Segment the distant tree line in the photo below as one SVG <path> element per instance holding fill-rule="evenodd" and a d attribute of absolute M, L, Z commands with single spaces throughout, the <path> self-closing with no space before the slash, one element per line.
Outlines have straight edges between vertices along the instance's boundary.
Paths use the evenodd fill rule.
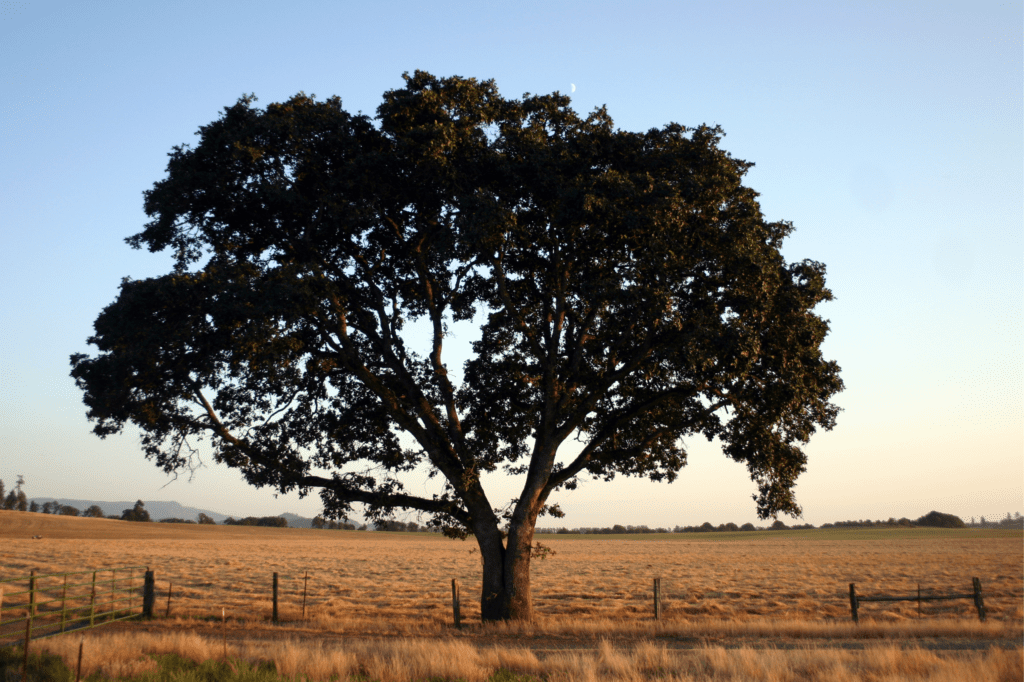
<path fill-rule="evenodd" d="M 905 528 L 924 527 L 959 528 L 1024 529 L 1024 517 L 1020 512 L 1010 513 L 998 521 L 989 521 L 983 515 L 977 522 L 973 516 L 967 524 L 958 516 L 933 511 L 915 520 L 906 518 L 882 520 L 849 520 L 822 524 L 819 529 L 864 528 Z M 121 515 L 105 516 L 99 505 L 92 505 L 83 511 L 55 500 L 39 504 L 35 501 L 29 502 L 24 491 L 25 478 L 19 474 L 15 487 L 8 492 L 0 479 L 0 509 L 79 517 L 104 518 L 140 522 L 152 521 L 143 501 L 138 500 L 132 508 L 123 510 Z M 762 526 L 746 523 L 740 526 L 731 522 L 715 526 L 709 522 L 696 526 L 676 526 L 672 528 L 625 525 L 616 524 L 611 527 L 551 528 L 535 528 L 537 534 L 647 534 L 670 533 L 736 532 L 815 529 L 813 524 L 788 525 L 776 519 L 770 526 Z M 410 521 L 388 520 L 375 524 L 374 530 L 386 532 L 438 532 L 437 529 Z M 287 528 L 288 520 L 280 516 L 250 517 L 237 520 L 229 517 L 223 521 L 224 525 L 253 526 Z M 346 521 L 329 520 L 318 514 L 311 522 L 311 528 L 334 530 L 370 530 L 366 524 L 359 525 Z M 199 513 L 196 520 L 173 518 L 160 519 L 159 523 L 214 525 L 216 521 L 205 513 Z"/>
<path fill-rule="evenodd" d="M 431 532 L 440 532 L 439 529 L 435 529 L 424 525 L 420 525 L 413 521 L 405 522 L 394 520 L 387 520 L 375 524 L 376 531 L 391 532 L 420 532 L 424 533 Z"/>
<path fill-rule="evenodd" d="M 778 519 L 769 527 L 755 526 L 751 523 L 746 523 L 741 526 L 731 522 L 715 526 L 708 521 L 698 526 L 676 526 L 671 529 L 662 527 L 652 528 L 645 525 L 621 525 L 617 524 L 611 527 L 587 527 L 570 529 L 564 528 L 537 528 L 536 533 L 555 534 L 627 534 L 690 533 L 752 531 L 814 529 L 814 525 L 806 524 L 790 526 Z"/>
<path fill-rule="evenodd" d="M 373 525 L 373 529 L 377 531 L 386 532 L 439 532 L 439 530 L 429 526 L 419 524 L 413 521 L 406 522 L 395 520 L 386 520 Z M 340 521 L 325 519 L 321 514 L 312 519 L 311 527 L 315 529 L 340 530 L 351 530 L 367 531 L 371 528 L 366 524 L 359 525 L 344 520 Z"/>
<path fill-rule="evenodd" d="M 537 528 L 535 533 L 544 534 L 637 534 L 757 531 L 852 528 L 903 528 L 926 527 L 953 528 L 1024 528 L 1024 517 L 1018 512 L 1012 516 L 1009 512 L 1005 518 L 997 522 L 987 522 L 983 516 L 980 523 L 966 523 L 958 516 L 933 511 L 915 520 L 906 518 L 882 520 L 849 520 L 823 524 L 818 527 L 808 523 L 804 524 L 788 525 L 778 519 L 768 526 L 756 526 L 750 522 L 739 526 L 734 523 L 716 525 L 706 522 L 698 526 L 677 526 L 670 530 L 665 528 L 650 528 L 644 525 L 638 526 L 625 526 L 617 524 L 611 527 L 597 528 Z"/>
<path fill-rule="evenodd" d="M 969 528 L 1009 528 L 1024 529 L 1024 518 L 1019 511 L 1012 515 L 1008 512 L 1004 518 L 997 521 L 989 521 L 983 516 L 977 521 L 972 517 L 970 522 L 966 524 Z"/>
<path fill-rule="evenodd" d="M 339 521 L 331 519 L 325 519 L 322 515 L 318 515 L 311 520 L 311 528 L 316 529 L 339 530 L 368 530 L 365 524 L 359 528 L 355 524 L 345 521 Z"/>
<path fill-rule="evenodd" d="M 249 516 L 239 520 L 236 520 L 230 517 L 223 521 L 223 525 L 250 526 L 288 528 L 287 518 L 279 516 L 253 517 Z"/>

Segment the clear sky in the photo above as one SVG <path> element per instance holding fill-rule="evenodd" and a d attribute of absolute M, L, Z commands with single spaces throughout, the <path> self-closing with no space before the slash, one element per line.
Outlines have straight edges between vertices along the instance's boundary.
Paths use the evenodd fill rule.
<path fill-rule="evenodd" d="M 101 440 L 91 434 L 79 392 L 68 375 L 70 353 L 93 351 L 85 343 L 97 314 L 116 297 L 119 280 L 164 274 L 170 258 L 129 249 L 122 240 L 143 226 L 142 192 L 164 176 L 167 153 L 247 92 L 265 105 L 302 91 L 321 97 L 339 95 L 348 110 L 374 114 L 384 91 L 401 86 L 405 70 L 495 80 L 504 97 L 572 90 L 573 107 L 582 115 L 604 104 L 619 128 L 638 131 L 672 122 L 721 124 L 729 153 L 757 164 L 747 178 L 769 220 L 791 220 L 797 229 L 784 248 L 786 258 L 824 261 L 836 300 L 818 309 L 833 325 L 824 352 L 841 365 L 847 390 L 836 398 L 844 410 L 834 431 L 815 436 L 797 492 L 808 522 L 921 515 L 933 509 L 960 515 L 998 517 L 1024 508 L 1024 381 L 1021 358 L 1024 347 L 1024 159 L 1022 11 L 1021 2 L 721 2 L 392 2 L 117 2 L 2 2 L 0 18 L 0 478 L 9 486 L 23 473 L 29 495 L 104 500 L 172 500 L 233 515 L 318 514 L 318 498 L 280 497 L 244 486 L 237 474 L 211 465 L 191 480 L 171 480 L 142 457 L 134 434 Z M 754 484 L 713 445 L 697 438 L 691 445 L 690 464 L 673 485 L 632 480 L 595 481 L 558 497 L 569 527 L 623 524 L 662 526 L 755 521 Z M 495 503 L 515 494 L 507 481 L 489 480 Z"/>

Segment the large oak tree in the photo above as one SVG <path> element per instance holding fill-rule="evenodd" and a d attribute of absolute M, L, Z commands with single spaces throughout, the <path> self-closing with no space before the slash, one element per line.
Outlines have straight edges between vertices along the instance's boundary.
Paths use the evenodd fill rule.
<path fill-rule="evenodd" d="M 173 251 L 176 267 L 164 277 L 123 281 L 119 296 L 97 318 L 91 342 L 100 353 L 72 356 L 72 371 L 100 437 L 119 432 L 130 422 L 141 429 L 144 452 L 170 473 L 196 466 L 196 440 L 209 439 L 215 460 L 238 469 L 251 485 L 319 493 L 328 516 L 345 517 L 358 502 L 370 519 L 383 520 L 399 509 L 420 512 L 451 536 L 474 535 L 483 558 L 483 619 L 531 618 L 530 563 L 536 520 L 546 512 L 559 514 L 553 498 L 588 477 L 609 480 L 620 474 L 672 481 L 686 462 L 685 436 L 719 439 L 726 455 L 746 465 L 760 492 L 754 497 L 760 517 L 800 513 L 792 489 L 807 460 L 801 448 L 817 428 L 832 429 L 839 409 L 829 401 L 842 387 L 838 366 L 820 355 L 828 324 L 812 310 L 831 297 L 820 262 L 786 263 L 779 250 L 792 225 L 763 219 L 755 191 L 741 184 L 749 165 L 720 149 L 721 129 L 671 124 L 639 134 L 615 129 L 603 108 L 581 119 L 562 95 L 502 99 L 493 82 L 416 73 L 387 93 L 375 119 L 347 113 L 337 97 L 320 102 L 304 95 L 261 109 L 244 97 L 198 133 L 198 144 L 173 148 L 166 177 L 144 195 L 149 224 L 127 240 L 132 247 Z M 479 324 L 472 355 L 455 371 L 446 363 L 445 342 L 458 322 Z M 512 501 L 489 498 L 480 474 L 498 470 L 523 477 L 522 489 Z M 432 497 L 414 494 L 402 485 L 403 474 L 419 468 L 444 483 Z"/>

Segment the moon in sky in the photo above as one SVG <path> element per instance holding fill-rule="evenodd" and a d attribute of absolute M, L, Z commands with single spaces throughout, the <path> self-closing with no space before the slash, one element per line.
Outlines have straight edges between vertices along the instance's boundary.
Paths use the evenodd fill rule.
<path fill-rule="evenodd" d="M 571 82 L 571 92 L 575 92 L 576 88 L 575 84 L 572 84 Z"/>

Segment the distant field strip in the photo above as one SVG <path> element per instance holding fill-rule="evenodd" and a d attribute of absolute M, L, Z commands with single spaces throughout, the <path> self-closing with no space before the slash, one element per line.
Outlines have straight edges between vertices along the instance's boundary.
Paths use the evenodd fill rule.
<path fill-rule="evenodd" d="M 554 550 L 554 556 L 533 562 L 533 590 L 537 615 L 548 620 L 628 622 L 652 618 L 651 581 L 660 576 L 666 622 L 709 619 L 734 622 L 772 620 L 849 621 L 848 583 L 867 594 L 913 594 L 919 586 L 930 593 L 961 593 L 975 575 L 982 581 L 988 619 L 1019 624 L 1024 618 L 1024 567 L 1021 560 L 1022 538 L 1020 531 L 951 531 L 916 529 L 912 531 L 853 530 L 686 534 L 611 537 L 541 535 L 537 539 Z M 391 622 L 432 630 L 450 623 L 450 579 L 461 581 L 463 618 L 479 619 L 480 559 L 474 541 L 454 541 L 433 535 L 134 523 L 0 511 L 0 539 L 4 548 L 0 579 L 36 571 L 51 573 L 118 564 L 148 566 L 157 574 L 157 616 L 165 614 L 168 584 L 172 583 L 171 616 L 219 617 L 223 607 L 231 618 L 260 621 L 270 619 L 272 571 L 281 574 L 281 620 L 299 620 L 304 572 L 309 571 L 307 617 L 362 631 Z M 897 623 L 918 619 L 917 602 L 874 603 L 862 620 Z M 978 621 L 972 602 L 926 603 L 921 617 Z"/>

